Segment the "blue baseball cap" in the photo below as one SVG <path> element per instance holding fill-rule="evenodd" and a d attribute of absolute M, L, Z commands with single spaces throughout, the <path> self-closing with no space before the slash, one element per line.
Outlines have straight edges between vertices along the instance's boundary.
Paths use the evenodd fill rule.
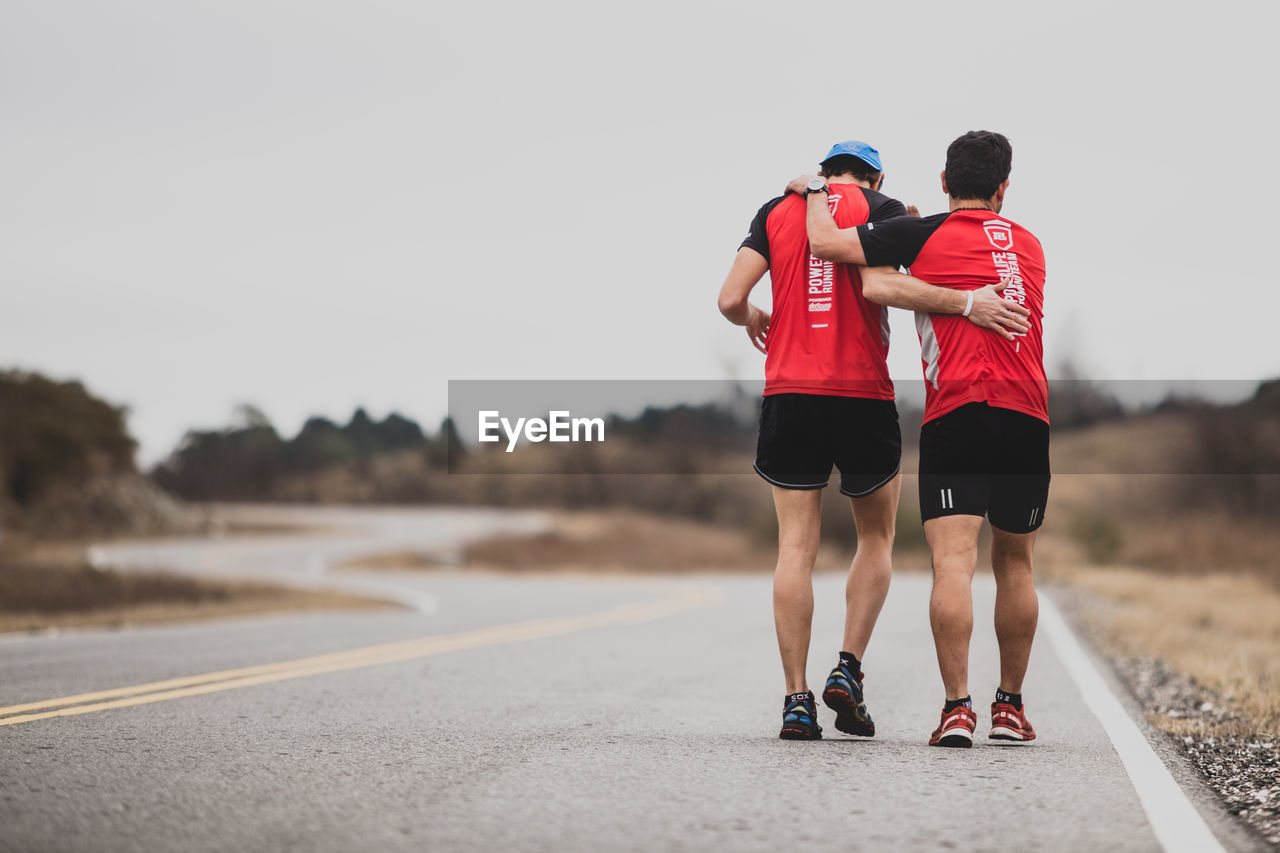
<path fill-rule="evenodd" d="M 830 151 L 819 163 L 824 163 L 834 157 L 841 155 L 851 155 L 863 161 L 876 170 L 883 171 L 878 150 L 863 141 L 850 140 L 835 144 Z"/>

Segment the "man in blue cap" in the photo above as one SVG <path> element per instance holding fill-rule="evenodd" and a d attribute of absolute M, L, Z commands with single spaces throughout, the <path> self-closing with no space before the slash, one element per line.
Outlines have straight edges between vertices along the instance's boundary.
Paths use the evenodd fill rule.
<path fill-rule="evenodd" d="M 820 739 L 814 695 L 807 686 L 806 670 L 813 609 L 812 571 L 819 545 L 821 497 L 834 465 L 841 471 L 840 492 L 850 498 L 858 542 L 846 586 L 846 622 L 839 660 L 827 679 L 822 700 L 836 712 L 836 729 L 852 735 L 871 736 L 876 731 L 863 698 L 861 660 L 889 588 L 894 527 L 900 487 L 900 433 L 893 386 L 887 368 L 888 328 L 885 305 L 944 314 L 964 314 L 972 322 L 993 330 L 1016 321 L 995 286 L 976 291 L 970 307 L 964 295 L 903 277 L 885 278 L 883 288 L 868 293 L 855 266 L 818 259 L 811 253 L 806 232 L 806 198 L 819 193 L 841 229 L 902 216 L 908 212 L 902 203 L 879 192 L 885 178 L 878 150 L 862 141 L 849 141 L 836 144 L 821 161 L 821 174 L 802 191 L 770 200 L 758 211 L 719 294 L 719 309 L 729 321 L 746 327 L 751 342 L 766 355 L 766 376 L 755 471 L 772 486 L 779 527 L 779 555 L 774 582 L 774 616 L 786 685 L 781 738 Z M 749 303 L 748 295 L 767 271 L 772 281 L 772 315 Z"/>

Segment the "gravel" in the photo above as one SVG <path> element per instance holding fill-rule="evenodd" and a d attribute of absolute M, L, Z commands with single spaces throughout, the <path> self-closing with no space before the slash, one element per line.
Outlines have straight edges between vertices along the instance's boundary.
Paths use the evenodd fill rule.
<path fill-rule="evenodd" d="M 1269 844 L 1280 848 L 1280 739 L 1274 736 L 1225 734 L 1220 730 L 1247 728 L 1247 722 L 1230 708 L 1222 696 L 1197 684 L 1156 658 L 1113 658 L 1112 663 L 1158 727 L 1162 720 L 1185 721 L 1186 726 L 1204 732 L 1195 734 L 1169 735 L 1222 799 L 1231 813 L 1239 817 Z"/>

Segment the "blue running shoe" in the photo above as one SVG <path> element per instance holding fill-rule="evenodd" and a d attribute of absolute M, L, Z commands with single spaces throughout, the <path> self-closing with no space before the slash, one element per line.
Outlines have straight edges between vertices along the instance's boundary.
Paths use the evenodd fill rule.
<path fill-rule="evenodd" d="M 824 703 L 836 712 L 835 726 L 840 731 L 854 736 L 872 737 L 875 733 L 875 726 L 865 704 L 862 682 L 863 675 L 860 671 L 855 676 L 846 663 L 842 661 L 831 672 L 825 686 L 822 698 Z"/>
<path fill-rule="evenodd" d="M 816 709 L 816 701 L 812 692 L 807 692 L 788 695 L 784 701 L 784 718 L 779 737 L 785 739 L 815 740 L 821 738 L 822 728 L 817 724 Z"/>

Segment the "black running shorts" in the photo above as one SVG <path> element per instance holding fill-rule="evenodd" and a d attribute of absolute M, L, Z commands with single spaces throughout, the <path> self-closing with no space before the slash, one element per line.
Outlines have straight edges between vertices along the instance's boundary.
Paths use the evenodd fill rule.
<path fill-rule="evenodd" d="M 979 402 L 968 404 L 924 424 L 921 430 L 919 488 L 922 520 L 952 515 L 987 516 L 992 526 L 1004 532 L 1022 534 L 1037 530 L 1043 522 L 1050 481 L 1049 450 L 1049 425 L 1036 417 Z"/>
<path fill-rule="evenodd" d="M 792 393 L 771 395 L 763 397 L 755 471 L 773 485 L 796 490 L 822 489 L 828 483 L 833 465 L 841 472 L 840 491 L 851 498 L 868 495 L 892 480 L 901 466 L 901 438 L 897 410 L 893 401 L 851 397 Z"/>

